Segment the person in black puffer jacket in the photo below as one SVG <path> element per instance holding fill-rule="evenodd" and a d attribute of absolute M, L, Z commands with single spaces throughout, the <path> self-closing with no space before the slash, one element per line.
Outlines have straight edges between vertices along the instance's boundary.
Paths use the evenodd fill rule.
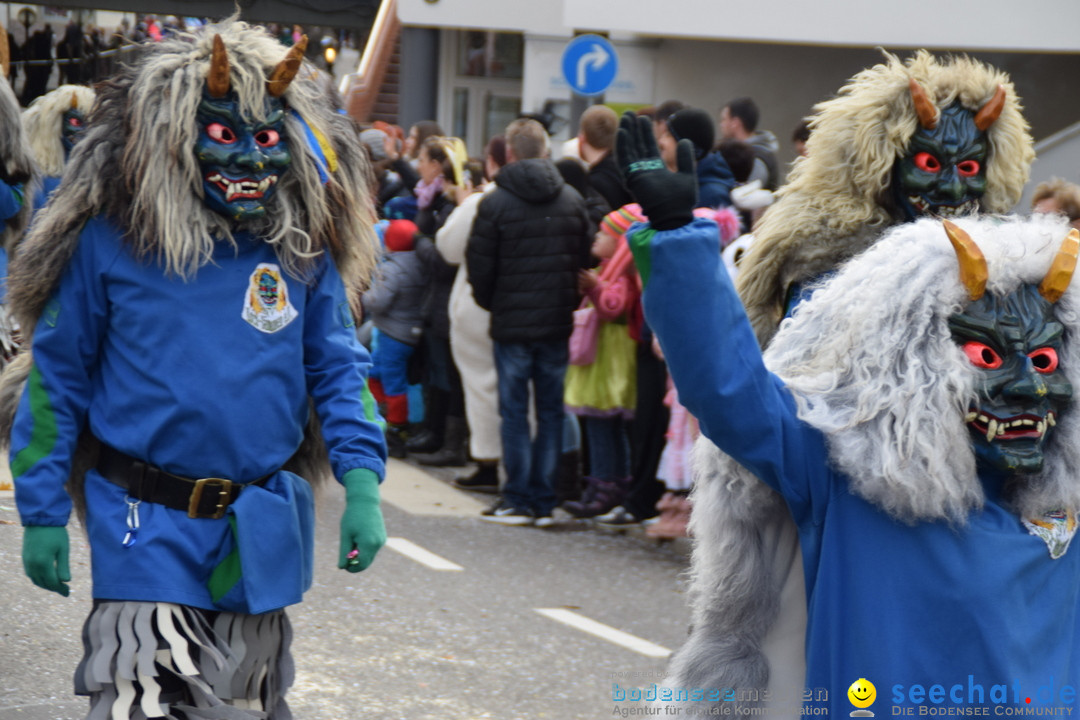
<path fill-rule="evenodd" d="M 583 198 L 565 182 L 548 156 L 548 136 L 537 121 L 521 119 L 511 123 L 506 132 L 508 163 L 495 178 L 497 188 L 481 201 L 466 250 L 467 269 L 477 304 L 491 312 L 491 328 L 499 386 L 501 430 L 507 479 L 502 500 L 485 513 L 485 519 L 506 524 L 549 524 L 556 501 L 555 480 L 563 427 L 563 382 L 568 360 L 568 342 L 573 326 L 573 312 L 579 305 L 578 270 L 589 266 L 592 229 Z M 538 428 L 535 440 L 530 440 L 528 414 L 530 382 L 534 390 Z"/>

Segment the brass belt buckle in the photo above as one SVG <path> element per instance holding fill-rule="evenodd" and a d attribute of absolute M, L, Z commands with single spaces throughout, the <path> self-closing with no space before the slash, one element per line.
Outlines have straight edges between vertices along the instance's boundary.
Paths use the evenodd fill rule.
<path fill-rule="evenodd" d="M 224 517 L 230 501 L 231 488 L 233 483 L 228 479 L 212 478 L 202 478 L 195 481 L 195 485 L 191 493 L 188 510 L 189 518 L 200 518 L 219 519 Z M 201 515 L 198 511 L 203 490 L 208 485 L 217 489 L 218 499 L 216 509 L 212 515 Z"/>

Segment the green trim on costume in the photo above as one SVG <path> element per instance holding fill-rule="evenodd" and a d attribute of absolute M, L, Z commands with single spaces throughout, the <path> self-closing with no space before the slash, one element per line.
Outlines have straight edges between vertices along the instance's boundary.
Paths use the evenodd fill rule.
<path fill-rule="evenodd" d="M 378 425 L 381 431 L 385 432 L 387 427 L 385 419 L 378 415 L 378 405 L 366 382 L 362 385 L 361 394 L 361 398 L 364 410 L 364 415 L 365 419 Z"/>
<path fill-rule="evenodd" d="M 212 601 L 216 603 L 230 591 L 240 580 L 242 572 L 239 550 L 235 515 L 229 515 L 228 520 L 234 543 L 232 550 L 213 570 L 207 583 L 207 587 L 211 594 Z"/>
<path fill-rule="evenodd" d="M 33 422 L 32 434 L 28 445 L 18 452 L 10 464 L 11 471 L 14 478 L 19 478 L 40 461 L 52 453 L 58 441 L 58 431 L 56 417 L 40 371 L 36 365 L 32 367 L 27 382 L 27 389 Z"/>
<path fill-rule="evenodd" d="M 651 242 L 657 231 L 650 227 L 646 227 L 628 236 L 628 243 L 633 255 L 636 266 L 644 289 L 648 282 L 651 272 Z"/>

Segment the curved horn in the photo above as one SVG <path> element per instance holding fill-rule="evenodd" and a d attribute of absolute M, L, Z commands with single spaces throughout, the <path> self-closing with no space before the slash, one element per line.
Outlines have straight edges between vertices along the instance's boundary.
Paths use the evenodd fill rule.
<path fill-rule="evenodd" d="M 931 130 L 935 128 L 938 120 L 938 110 L 933 102 L 919 83 L 912 77 L 909 82 L 909 89 L 920 124 L 924 129 Z"/>
<path fill-rule="evenodd" d="M 1004 86 L 999 84 L 992 98 L 979 110 L 974 119 L 974 123 L 979 131 L 985 131 L 998 119 L 1004 107 L 1006 99 L 1006 92 Z"/>
<path fill-rule="evenodd" d="M 220 35 L 215 34 L 213 44 L 210 67 L 207 78 L 207 90 L 212 97 L 221 98 L 228 94 L 230 87 L 230 68 L 228 56 L 224 43 Z"/>
<path fill-rule="evenodd" d="M 970 301 L 976 301 L 984 295 L 988 277 L 988 268 L 984 255 L 968 234 L 955 224 L 947 220 L 943 220 L 943 226 L 956 253 L 959 261 L 961 281 L 968 291 Z"/>
<path fill-rule="evenodd" d="M 1068 287 L 1077 265 L 1077 258 L 1080 253 L 1080 230 L 1073 228 L 1069 232 L 1063 242 L 1048 272 L 1040 284 L 1038 289 L 1040 294 L 1051 303 L 1056 303 L 1062 296 Z"/>
<path fill-rule="evenodd" d="M 291 47 L 287 55 L 273 70 L 267 82 L 267 91 L 270 96 L 276 98 L 282 96 L 298 72 L 303 59 L 308 40 L 305 34 L 298 43 Z"/>

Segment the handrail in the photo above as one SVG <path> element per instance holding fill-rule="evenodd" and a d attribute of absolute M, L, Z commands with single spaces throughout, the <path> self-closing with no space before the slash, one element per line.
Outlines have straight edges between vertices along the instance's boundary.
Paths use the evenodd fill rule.
<path fill-rule="evenodd" d="M 348 114 L 362 124 L 369 120 L 381 87 L 400 32 L 401 26 L 397 11 L 397 0 L 382 0 L 371 30 L 356 72 L 349 75 L 342 81 L 342 89 L 345 96 L 345 104 Z"/>
<path fill-rule="evenodd" d="M 1067 141 L 1080 134 L 1080 121 L 1035 143 L 1034 148 L 1037 154 L 1041 153 Z"/>

